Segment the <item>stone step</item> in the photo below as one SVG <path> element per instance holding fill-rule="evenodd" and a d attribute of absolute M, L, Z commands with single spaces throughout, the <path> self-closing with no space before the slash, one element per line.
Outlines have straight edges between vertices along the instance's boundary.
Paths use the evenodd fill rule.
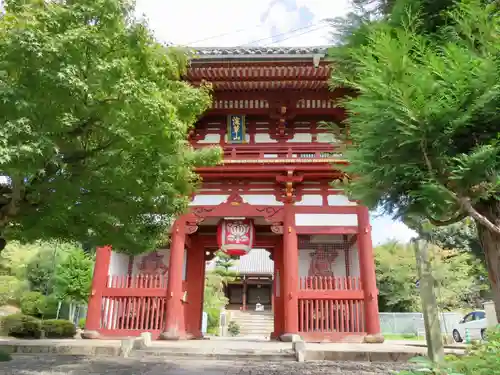
<path fill-rule="evenodd" d="M 295 356 L 293 351 L 291 350 L 285 352 L 244 349 L 222 350 L 206 350 L 182 348 L 149 348 L 147 349 L 135 350 L 130 353 L 130 357 L 134 358 L 157 358 L 159 357 L 167 359 L 182 359 L 191 358 L 195 359 L 218 360 L 236 361 L 238 360 L 264 362 L 288 362 L 295 361 Z"/>

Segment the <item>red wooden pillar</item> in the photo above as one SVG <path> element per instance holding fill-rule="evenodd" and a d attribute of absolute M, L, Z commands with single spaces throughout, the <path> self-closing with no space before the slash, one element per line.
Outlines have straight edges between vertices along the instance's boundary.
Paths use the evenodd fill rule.
<path fill-rule="evenodd" d="M 292 203 L 285 203 L 284 212 L 283 239 L 283 268 L 282 272 L 283 292 L 284 326 L 284 336 L 281 338 L 288 341 L 290 335 L 298 333 L 298 288 L 299 284 L 298 277 L 299 270 L 298 269 L 298 240 L 295 225 L 294 207 Z"/>
<path fill-rule="evenodd" d="M 194 236 L 191 241 L 191 245 L 187 253 L 187 273 L 186 277 L 187 285 L 187 292 L 186 325 L 187 334 L 195 338 L 202 338 L 201 328 L 203 307 L 203 299 L 205 279 L 205 251 L 203 246 L 200 242 L 198 237 Z"/>
<path fill-rule="evenodd" d="M 186 222 L 181 218 L 176 220 L 172 228 L 168 277 L 167 288 L 167 295 L 166 308 L 165 331 L 161 334 L 161 338 L 167 340 L 175 340 L 186 337 L 185 332 L 184 311 L 182 299 L 183 297 L 183 282 L 182 278 L 183 274 L 185 243 L 185 232 Z"/>
<path fill-rule="evenodd" d="M 284 333 L 284 322 L 283 299 L 283 248 L 281 243 L 280 246 L 275 247 L 273 254 L 274 266 L 274 282 L 273 286 L 274 312 L 274 331 L 271 337 L 278 338 Z"/>
<path fill-rule="evenodd" d="M 101 325 L 102 298 L 104 289 L 107 287 L 108 275 L 112 249 L 110 245 L 96 248 L 96 257 L 89 301 L 85 326 L 85 331 L 82 336 L 89 339 L 98 338 Z"/>
<path fill-rule="evenodd" d="M 380 325 L 378 305 L 378 291 L 376 283 L 375 262 L 373 251 L 371 233 L 371 228 L 368 208 L 363 206 L 357 206 L 358 226 L 359 230 L 358 237 L 358 248 L 360 268 L 360 275 L 362 283 L 364 295 L 365 310 L 366 330 L 368 335 L 380 335 Z"/>

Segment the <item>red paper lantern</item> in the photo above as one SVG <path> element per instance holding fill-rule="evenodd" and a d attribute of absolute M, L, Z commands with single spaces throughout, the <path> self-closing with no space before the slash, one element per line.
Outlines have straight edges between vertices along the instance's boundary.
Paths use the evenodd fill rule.
<path fill-rule="evenodd" d="M 217 236 L 219 249 L 229 255 L 236 256 L 240 256 L 245 255 L 253 248 L 255 240 L 255 227 L 252 219 L 223 219 L 218 223 Z"/>

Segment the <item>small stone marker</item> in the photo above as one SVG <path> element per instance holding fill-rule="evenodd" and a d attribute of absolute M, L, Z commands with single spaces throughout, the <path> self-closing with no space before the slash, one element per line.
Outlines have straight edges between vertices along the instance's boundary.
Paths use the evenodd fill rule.
<path fill-rule="evenodd" d="M 293 342 L 293 349 L 295 353 L 295 357 L 298 363 L 299 362 L 303 362 L 305 361 L 306 349 L 306 345 L 304 341 L 295 341 L 297 342 Z"/>
<path fill-rule="evenodd" d="M 134 346 L 135 339 L 133 338 L 128 338 L 121 341 L 120 352 L 120 356 L 123 357 L 129 357 L 130 353 L 132 350 Z"/>

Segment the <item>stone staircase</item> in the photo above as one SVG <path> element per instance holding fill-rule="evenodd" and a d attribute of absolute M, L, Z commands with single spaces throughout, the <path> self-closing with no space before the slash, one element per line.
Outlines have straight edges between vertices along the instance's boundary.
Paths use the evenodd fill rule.
<path fill-rule="evenodd" d="M 274 319 L 273 312 L 271 311 L 258 312 L 254 311 L 241 311 L 237 310 L 229 312 L 231 315 L 230 320 L 238 324 L 240 328 L 240 336 L 252 336 L 269 337 L 274 329 Z"/>

